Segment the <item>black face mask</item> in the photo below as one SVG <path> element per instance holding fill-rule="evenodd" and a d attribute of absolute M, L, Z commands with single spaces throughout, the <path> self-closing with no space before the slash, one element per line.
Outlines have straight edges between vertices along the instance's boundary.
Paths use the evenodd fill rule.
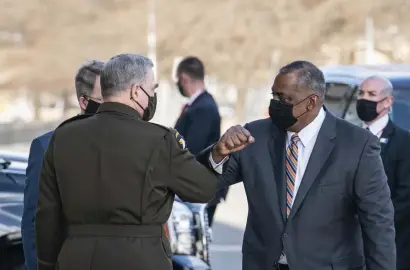
<path fill-rule="evenodd" d="M 377 118 L 378 114 L 377 110 L 377 106 L 378 102 L 366 100 L 364 99 L 359 99 L 356 104 L 356 109 L 358 116 L 362 121 L 367 122 L 373 121 L 373 120 Z"/>
<path fill-rule="evenodd" d="M 271 100 L 269 108 L 269 114 L 272 121 L 277 127 L 281 129 L 286 130 L 298 122 L 298 118 L 302 116 L 308 112 L 308 110 L 297 117 L 294 117 L 293 112 L 293 107 L 301 103 L 313 95 L 310 95 L 294 105 L 292 104 L 285 103 L 278 100 L 272 99 Z"/>
<path fill-rule="evenodd" d="M 179 91 L 182 96 L 187 97 L 187 96 L 184 92 L 183 86 L 181 84 L 179 80 L 176 85 Z"/>
<path fill-rule="evenodd" d="M 93 100 L 89 98 L 86 98 L 88 102 L 85 110 L 85 114 L 95 114 L 98 110 L 100 105 L 101 105 L 100 103 Z"/>
<path fill-rule="evenodd" d="M 147 95 L 148 99 L 148 104 L 146 108 L 145 109 L 141 106 L 139 102 L 135 101 L 141 108 L 144 112 L 143 113 L 142 120 L 146 121 L 150 121 L 154 116 L 156 111 L 157 101 L 157 95 L 155 92 L 154 96 L 150 96 L 142 87 L 140 87 L 143 92 Z M 131 99 L 133 99 L 132 97 L 131 95 Z"/>

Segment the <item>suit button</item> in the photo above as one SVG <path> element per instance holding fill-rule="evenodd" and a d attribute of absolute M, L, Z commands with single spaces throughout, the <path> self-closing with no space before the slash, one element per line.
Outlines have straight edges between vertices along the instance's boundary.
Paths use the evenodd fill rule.
<path fill-rule="evenodd" d="M 285 232 L 283 236 L 286 238 L 288 237 L 288 234 L 286 233 Z"/>

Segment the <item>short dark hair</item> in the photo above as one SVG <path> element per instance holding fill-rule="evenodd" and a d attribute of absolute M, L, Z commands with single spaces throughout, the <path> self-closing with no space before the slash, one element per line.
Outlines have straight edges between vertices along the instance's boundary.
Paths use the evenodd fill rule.
<path fill-rule="evenodd" d="M 205 74 L 205 70 L 204 66 L 202 62 L 199 58 L 193 56 L 189 56 L 189 57 L 184 58 L 179 64 L 177 68 L 177 74 L 186 73 L 187 75 L 193 79 L 198 80 L 204 80 Z"/>
<path fill-rule="evenodd" d="M 279 74 L 283 74 L 296 73 L 298 77 L 298 84 L 302 86 L 306 87 L 310 89 L 322 99 L 324 99 L 325 94 L 326 90 L 326 85 L 324 75 L 322 71 L 316 66 L 310 62 L 306 61 L 299 60 L 291 63 L 285 66 L 280 69 Z"/>
<path fill-rule="evenodd" d="M 78 98 L 82 96 L 87 96 L 91 95 L 95 85 L 96 77 L 100 75 L 103 69 L 104 65 L 103 61 L 96 60 L 92 60 L 87 62 L 83 64 L 77 72 L 75 76 L 75 83 L 76 93 Z"/>

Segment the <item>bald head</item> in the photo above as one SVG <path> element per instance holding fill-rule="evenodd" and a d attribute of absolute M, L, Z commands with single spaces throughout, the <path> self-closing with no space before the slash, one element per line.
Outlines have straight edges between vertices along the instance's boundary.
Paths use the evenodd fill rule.
<path fill-rule="evenodd" d="M 378 96 L 382 98 L 389 96 L 392 96 L 393 91 L 393 87 L 390 81 L 387 79 L 383 77 L 379 76 L 372 76 L 367 78 L 362 82 L 362 83 L 360 87 L 361 90 L 365 90 L 369 91 L 369 94 L 373 94 Z"/>
<path fill-rule="evenodd" d="M 378 76 L 372 76 L 365 79 L 360 86 L 357 107 L 357 111 L 359 118 L 363 120 L 366 124 L 370 124 L 380 118 L 389 113 L 390 110 L 393 103 L 393 87 L 390 81 L 384 77 Z"/>

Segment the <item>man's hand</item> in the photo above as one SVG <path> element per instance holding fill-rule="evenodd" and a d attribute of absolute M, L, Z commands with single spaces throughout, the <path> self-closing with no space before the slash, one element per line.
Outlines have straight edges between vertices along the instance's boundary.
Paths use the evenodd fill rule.
<path fill-rule="evenodd" d="M 241 126 L 239 124 L 228 129 L 218 142 L 213 148 L 212 153 L 212 157 L 215 162 L 219 163 L 227 156 L 234 152 L 240 151 L 247 146 L 255 141 L 250 132 Z"/>

